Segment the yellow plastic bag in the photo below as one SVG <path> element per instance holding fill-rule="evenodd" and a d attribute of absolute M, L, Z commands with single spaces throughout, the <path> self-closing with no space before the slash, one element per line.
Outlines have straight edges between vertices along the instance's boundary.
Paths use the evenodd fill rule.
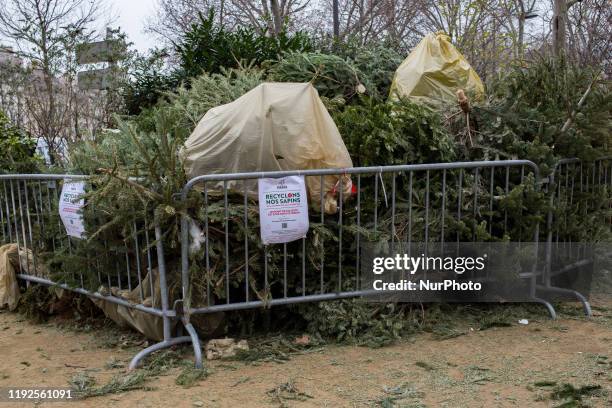
<path fill-rule="evenodd" d="M 296 170 L 352 167 L 352 161 L 336 125 L 320 99 L 317 90 L 309 83 L 263 83 L 231 103 L 210 109 L 200 121 L 179 152 L 187 177 L 192 178 L 200 175 L 268 171 Z M 320 196 L 323 189 L 325 212 L 335 212 L 340 184 L 345 198 L 350 197 L 351 187 L 350 178 L 346 174 L 339 183 L 339 175 L 323 176 L 323 187 L 320 176 L 307 177 L 306 181 L 311 205 L 315 208 L 320 208 Z M 240 192 L 245 192 L 254 199 L 257 195 L 257 179 L 243 181 L 228 181 L 227 188 Z M 222 190 L 224 183 L 209 183 L 208 190 Z"/>
<path fill-rule="evenodd" d="M 484 96 L 484 86 L 478 75 L 461 53 L 452 45 L 448 36 L 440 32 L 435 34 L 428 34 L 412 51 L 397 69 L 391 86 L 389 99 L 397 100 L 401 97 L 405 97 L 430 104 L 449 103 L 456 103 L 457 98 L 456 93 L 459 89 L 463 89 L 471 98 L 478 100 Z"/>

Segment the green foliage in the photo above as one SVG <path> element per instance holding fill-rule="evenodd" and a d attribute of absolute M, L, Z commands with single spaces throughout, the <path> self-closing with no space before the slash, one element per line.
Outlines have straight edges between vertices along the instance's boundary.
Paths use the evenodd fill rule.
<path fill-rule="evenodd" d="M 213 107 L 232 102 L 264 81 L 263 72 L 255 67 L 239 69 L 222 69 L 220 73 L 204 74 L 194 79 L 189 88 L 181 87 L 174 93 L 168 96 L 169 101 L 159 105 L 156 111 L 152 112 L 152 117 L 163 113 L 175 119 L 174 130 L 183 132 L 185 138 L 190 134 L 204 114 Z"/>
<path fill-rule="evenodd" d="M 185 388 L 189 388 L 195 385 L 201 380 L 206 378 L 209 374 L 208 370 L 204 369 L 205 368 L 200 369 L 196 368 L 190 363 L 185 366 L 175 380 L 175 384 L 181 386 Z"/>
<path fill-rule="evenodd" d="M 149 111 L 164 96 L 170 96 L 173 91 L 183 92 L 198 82 L 202 85 L 202 75 L 210 78 L 215 75 L 228 76 L 228 72 L 234 72 L 236 76 L 241 76 L 242 70 L 251 71 L 256 67 L 277 62 L 286 52 L 307 52 L 313 50 L 313 42 L 305 33 L 300 31 L 293 33 L 283 31 L 273 36 L 255 27 L 240 27 L 230 30 L 216 23 L 214 12 L 212 9 L 206 18 L 200 13 L 199 18 L 174 46 L 174 50 L 178 59 L 176 67 L 171 70 L 165 67 L 164 60 L 167 56 L 165 50 L 154 50 L 147 56 L 136 56 L 129 72 L 129 79 L 124 85 L 123 96 L 126 112 L 130 115 L 138 115 L 143 111 L 145 117 L 154 114 Z M 236 98 L 243 93 L 220 92 L 215 95 L 221 98 Z"/>
<path fill-rule="evenodd" d="M 363 73 L 368 78 L 367 82 L 375 87 L 378 95 L 382 98 L 386 98 L 389 93 L 392 80 L 396 70 L 404 59 L 393 48 L 381 45 L 371 47 L 358 49 L 351 58 L 356 68 Z"/>
<path fill-rule="evenodd" d="M 554 408 L 579 408 L 592 406 L 584 401 L 583 398 L 590 398 L 604 395 L 601 385 L 586 385 L 578 387 L 568 383 L 560 385 L 556 385 L 550 393 L 550 398 L 559 402 Z"/>
<path fill-rule="evenodd" d="M 261 72 L 257 70 L 246 71 L 228 70 L 221 74 L 203 75 L 194 81 L 190 89 L 181 88 L 166 101 L 144 112 L 137 119 L 119 120 L 118 129 L 106 132 L 95 141 L 85 141 L 73 147 L 71 154 L 71 166 L 74 170 L 88 174 L 104 174 L 93 179 L 93 183 L 101 187 L 91 192 L 88 199 L 98 211 L 113 215 L 112 225 L 125 225 L 126 220 L 135 218 L 134 208 L 157 209 L 162 218 L 176 217 L 179 210 L 175 208 L 174 194 L 181 189 L 186 180 L 185 174 L 177 156 L 178 149 L 191 132 L 203 114 L 212 107 L 231 101 L 261 82 Z M 129 177 L 139 178 L 138 184 L 128 181 Z M 105 224 L 103 228 L 109 228 L 110 224 Z"/>
<path fill-rule="evenodd" d="M 129 78 L 124 85 L 123 90 L 123 100 L 125 105 L 126 113 L 130 115 L 138 115 L 142 110 L 153 107 L 164 93 L 174 89 L 177 85 L 177 79 L 165 71 L 163 59 L 166 53 L 156 50 L 147 56 L 137 56 L 129 72 Z"/>
<path fill-rule="evenodd" d="M 147 389 L 147 382 L 156 377 L 167 374 L 171 370 L 177 368 L 182 368 L 175 381 L 176 384 L 187 388 L 192 386 L 208 375 L 208 370 L 204 369 L 194 369 L 193 362 L 184 359 L 174 351 L 162 351 L 154 354 L 149 360 L 145 366 L 138 370 L 115 375 L 108 380 L 105 384 L 98 386 L 96 379 L 86 372 L 81 372 L 76 374 L 68 381 L 76 397 L 83 399 L 111 394 L 117 394 L 139 389 Z"/>
<path fill-rule="evenodd" d="M 307 304 L 300 306 L 300 312 L 308 323 L 308 330 L 312 336 L 330 340 L 371 347 L 384 346 L 413 333 L 424 332 L 432 333 L 435 339 L 443 340 L 467 334 L 467 327 L 475 327 L 479 330 L 486 330 L 492 327 L 509 326 L 521 318 L 535 319 L 542 316 L 542 310 L 533 304 L 518 305 L 465 304 L 457 305 L 433 304 L 423 307 L 406 304 L 374 304 L 355 299 L 315 304 Z"/>
<path fill-rule="evenodd" d="M 359 104 L 348 106 L 342 111 L 333 113 L 333 117 L 343 137 L 349 151 L 356 166 L 373 166 L 416 163 L 439 162 L 453 161 L 456 157 L 454 142 L 444 127 L 438 113 L 424 105 L 405 100 L 397 102 L 380 103 L 371 98 L 362 97 Z"/>
<path fill-rule="evenodd" d="M 180 144 L 177 134 L 170 131 L 173 122 L 167 116 L 159 115 L 155 125 L 159 133 L 140 131 L 132 122 L 120 122 L 119 134 L 110 133 L 99 143 L 84 143 L 72 153 L 73 165 L 80 170 L 94 175 L 90 180 L 91 187 L 86 197 L 88 204 L 84 210 L 84 217 L 89 233 L 87 242 L 79 242 L 71 252 L 60 251 L 59 255 L 64 257 L 58 270 L 63 270 L 67 273 L 80 270 L 84 267 L 90 271 L 90 254 L 113 250 L 125 252 L 125 242 L 133 241 L 133 234 L 152 229 L 155 216 L 168 236 L 167 255 L 172 260 L 172 250 L 178 246 L 178 218 L 182 209 L 173 196 L 181 189 L 186 179 L 176 153 Z M 112 267 L 113 259 L 100 259 L 97 265 L 107 270 Z M 91 283 L 87 287 L 95 286 L 96 276 L 90 272 Z M 133 230 L 136 224 L 139 231 Z"/>
<path fill-rule="evenodd" d="M 39 157 L 35 155 L 36 141 L 20 129 L 13 125 L 5 114 L 0 109 L 0 152 L 2 152 L 0 156 L 0 173 L 28 173 L 35 172 L 41 162 Z"/>
<path fill-rule="evenodd" d="M 563 60 L 540 58 L 524 66 L 516 66 L 489 87 L 491 95 L 487 104 L 476 105 L 472 114 L 477 126 L 474 137 L 476 148 L 467 154 L 471 158 L 514 158 L 529 159 L 540 165 L 545 175 L 553 163 L 563 157 L 577 157 L 588 161 L 612 152 L 612 96 L 608 83 L 601 79 L 601 71 L 588 67 L 577 67 Z M 592 87 L 583 106 L 578 110 L 578 104 L 588 88 Z M 568 118 L 572 118 L 572 125 L 563 133 L 562 128 Z M 465 120 L 462 115 L 455 118 L 463 122 L 460 127 L 465 128 Z"/>
<path fill-rule="evenodd" d="M 204 73 L 214 74 L 221 73 L 224 69 L 241 67 L 243 63 L 259 65 L 267 61 L 276 61 L 286 52 L 306 52 L 313 49 L 313 41 L 303 32 L 290 33 L 282 31 L 273 37 L 252 27 L 239 27 L 231 31 L 222 26 L 215 25 L 215 12 L 211 10 L 206 18 L 200 13 L 199 18 L 183 36 L 175 47 L 179 60 L 179 68 L 176 74 L 180 81 L 187 81 Z"/>
<path fill-rule="evenodd" d="M 353 299 L 333 302 L 324 302 L 314 305 L 307 305 L 302 308 L 302 314 L 308 322 L 308 329 L 313 335 L 340 342 L 345 342 L 372 347 L 380 347 L 388 344 L 413 331 L 408 315 L 408 309 L 402 305 L 390 304 L 373 305 L 362 301 Z"/>
<path fill-rule="evenodd" d="M 50 258 L 46 260 L 51 272 L 70 284 L 81 285 L 73 278 L 85 270 L 83 282 L 86 287 L 97 291 L 99 284 L 95 270 L 110 270 L 116 267 L 112 258 L 97 259 L 96 265 L 92 265 L 91 254 L 112 251 L 124 259 L 136 233 L 142 234 L 146 229 L 153 238 L 153 213 L 157 217 L 165 234 L 164 241 L 171 296 L 178 287 L 178 281 L 175 277 L 178 270 L 180 216 L 190 209 L 202 208 L 201 198 L 195 192 L 187 205 L 176 199 L 176 193 L 181 190 L 187 179 L 177 156 L 178 149 L 204 113 L 210 108 L 230 101 L 258 84 L 261 80 L 261 72 L 257 70 L 248 71 L 226 70 L 223 74 L 203 75 L 195 81 L 190 89 L 182 88 L 162 103 L 141 113 L 136 119 L 118 119 L 118 129 L 106 131 L 95 140 L 88 140 L 73 146 L 70 154 L 72 171 L 94 175 L 90 180 L 84 212 L 85 223 L 89 232 L 87 241 L 74 242 L 71 248 L 64 246 L 47 253 Z M 47 235 L 57 234 L 57 230 L 44 231 Z M 51 238 L 46 241 L 51 247 Z"/>
<path fill-rule="evenodd" d="M 32 285 L 23 292 L 19 300 L 18 309 L 19 312 L 29 319 L 36 322 L 44 322 L 48 317 L 50 307 L 53 302 L 57 300 L 53 288 L 36 285 Z"/>
<path fill-rule="evenodd" d="M 331 99 L 342 98 L 349 100 L 360 93 L 368 92 L 369 94 L 376 93 L 374 86 L 368 83 L 366 77 L 351 62 L 336 55 L 315 52 L 309 53 L 299 53 L 295 52 L 287 55 L 281 60 L 270 68 L 269 79 L 278 82 L 310 82 L 316 87 L 320 96 Z"/>
<path fill-rule="evenodd" d="M 386 100 L 394 73 L 402 60 L 401 56 L 392 49 L 382 46 L 370 47 L 350 50 L 344 50 L 338 54 L 318 52 L 304 53 L 290 53 L 277 63 L 271 66 L 269 78 L 274 81 L 287 82 L 312 82 L 321 96 L 330 99 L 357 100 L 356 96 L 365 93 L 379 101 Z"/>
<path fill-rule="evenodd" d="M 148 376 L 145 371 L 136 371 L 123 375 L 117 375 L 113 377 L 105 384 L 100 386 L 96 386 L 96 381 L 92 376 L 87 373 L 79 373 L 74 376 L 68 381 L 76 397 L 83 399 L 93 397 L 126 392 L 139 389 L 143 389 Z"/>
<path fill-rule="evenodd" d="M 246 364 L 261 362 L 270 362 L 283 363 L 290 360 L 291 354 L 302 352 L 313 346 L 318 344 L 313 340 L 309 345 L 301 346 L 294 344 L 291 339 L 284 335 L 272 335 L 266 332 L 265 336 L 257 337 L 254 336 L 249 339 L 249 350 L 237 350 L 235 355 L 231 357 L 227 357 L 226 360 L 231 361 L 240 361 Z"/>

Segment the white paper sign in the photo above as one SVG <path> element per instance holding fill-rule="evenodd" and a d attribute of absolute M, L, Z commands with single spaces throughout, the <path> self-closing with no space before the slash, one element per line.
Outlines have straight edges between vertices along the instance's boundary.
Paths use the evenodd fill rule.
<path fill-rule="evenodd" d="M 85 227 L 81 210 L 84 205 L 84 199 L 80 197 L 85 193 L 85 183 L 82 181 L 73 181 L 65 180 L 63 186 L 60 197 L 59 208 L 60 217 L 68 235 L 79 238 L 83 238 L 85 233 Z"/>
<path fill-rule="evenodd" d="M 308 206 L 304 176 L 290 176 L 282 178 L 264 178 L 258 180 L 259 209 L 261 238 L 264 244 L 285 243 L 305 237 L 309 229 Z"/>

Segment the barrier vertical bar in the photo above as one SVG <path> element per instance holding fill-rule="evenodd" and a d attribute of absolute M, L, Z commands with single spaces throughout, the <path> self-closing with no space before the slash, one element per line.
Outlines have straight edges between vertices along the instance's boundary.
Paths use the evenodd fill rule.
<path fill-rule="evenodd" d="M 205 235 L 206 239 L 205 244 L 205 255 L 206 271 L 207 293 L 207 303 L 210 307 L 211 291 L 211 285 L 210 256 L 209 243 L 210 239 L 209 230 L 209 218 L 208 213 L 209 209 L 208 196 L 208 184 L 206 183 L 204 184 L 205 214 Z M 188 275 L 182 278 L 187 281 L 183 283 L 184 287 L 187 288 L 188 282 Z M 185 253 L 183 257 L 188 257 L 187 253 Z M 183 268 L 186 268 L 185 264 Z M 188 274 L 188 269 L 186 273 Z"/>
<path fill-rule="evenodd" d="M 302 296 L 306 296 L 306 282 L 305 284 L 306 276 L 306 239 L 302 237 Z"/>
<path fill-rule="evenodd" d="M 8 240 L 6 239 L 5 224 L 4 215 L 3 200 L 1 200 L 2 197 L 0 196 L 0 222 L 2 230 L 2 243 L 9 242 L 10 238 Z"/>
<path fill-rule="evenodd" d="M 489 204 L 489 234 L 491 237 L 493 230 L 492 232 L 493 218 L 493 212 L 494 190 L 494 175 L 495 167 L 491 167 L 490 172 L 490 182 L 489 195 L 490 199 Z"/>
<path fill-rule="evenodd" d="M 506 166 L 505 179 L 505 187 L 504 191 L 505 193 L 505 197 L 507 200 L 509 193 L 509 166 Z M 504 234 L 508 233 L 507 232 L 508 216 L 508 212 L 506 207 L 504 210 Z"/>
<path fill-rule="evenodd" d="M 21 193 L 21 189 L 19 180 L 16 181 L 17 191 L 17 196 L 19 208 L 19 215 L 18 217 L 20 221 L 22 237 L 23 239 L 23 245 L 25 250 L 26 266 L 26 270 L 29 275 L 30 273 L 30 268 L 29 255 L 27 241 L 27 236 L 24 221 L 22 204 Z"/>
<path fill-rule="evenodd" d="M 427 246 L 429 239 L 429 216 L 430 194 L 430 172 L 428 169 L 426 172 L 426 181 L 425 204 L 425 226 L 424 224 L 425 230 L 424 239 L 426 251 L 425 253 L 427 254 Z"/>
<path fill-rule="evenodd" d="M 132 229 L 134 237 L 135 251 L 137 270 L 138 285 L 139 289 L 139 294 L 141 302 L 144 301 L 144 289 L 142 284 L 141 267 L 141 261 L 140 256 L 141 258 L 139 243 L 137 226 L 134 220 L 132 224 Z"/>
<path fill-rule="evenodd" d="M 28 234 L 30 239 L 30 243 L 32 254 L 32 261 L 34 270 L 34 274 L 38 275 L 37 260 L 36 261 L 37 256 L 33 239 L 32 226 L 30 214 L 29 202 L 29 198 L 27 181 L 24 180 L 24 190 L 25 204 L 27 223 Z M 21 202 L 20 205 L 21 207 Z"/>
<path fill-rule="evenodd" d="M 248 198 L 247 185 L 248 184 L 244 183 L 244 189 L 243 193 L 244 197 L 244 222 L 245 236 L 244 240 L 245 256 L 245 299 L 248 303 L 249 299 L 249 270 L 248 237 Z"/>
<path fill-rule="evenodd" d="M 356 236 L 356 284 L 355 286 L 358 291 L 361 285 L 360 284 L 360 239 L 361 235 L 360 231 L 361 229 L 361 174 L 357 174 L 357 201 L 356 212 L 357 210 L 356 219 L 358 229 Z"/>
<path fill-rule="evenodd" d="M 473 193 L 474 195 L 473 206 L 473 237 L 472 241 L 475 242 L 476 240 L 476 232 L 478 224 L 477 216 L 478 212 L 478 192 L 479 184 L 478 186 L 479 180 L 479 168 L 475 168 Z"/>
<path fill-rule="evenodd" d="M 461 214 L 463 186 L 463 170 L 462 167 L 459 171 L 458 191 L 457 214 L 457 222 L 461 221 Z M 457 234 L 456 240 L 458 245 L 460 241 L 460 230 L 457 230 Z"/>
<path fill-rule="evenodd" d="M 396 174 L 394 171 L 392 174 L 392 204 L 391 227 L 391 250 L 394 251 L 394 247 L 396 234 L 395 217 L 395 209 L 396 179 Z"/>
<path fill-rule="evenodd" d="M 5 205 L 7 220 L 7 229 L 9 237 L 9 241 L 12 241 L 12 227 L 11 223 L 9 205 L 9 201 L 6 186 L 6 182 L 7 181 L 3 180 L 3 187 L 5 199 Z"/>
<path fill-rule="evenodd" d="M 283 294 L 284 298 L 287 298 L 287 244 L 283 242 Z"/>
<path fill-rule="evenodd" d="M 413 204 L 412 206 L 413 190 L 413 172 L 409 170 L 409 189 L 408 212 L 408 244 L 409 252 L 411 247 L 412 239 L 412 210 Z"/>
<path fill-rule="evenodd" d="M 226 303 L 229 305 L 230 301 L 229 272 L 230 272 L 229 257 L 229 219 L 228 196 L 227 181 L 224 181 L 223 184 L 224 206 L 225 234 L 225 269 L 226 299 Z"/>
<path fill-rule="evenodd" d="M 446 208 L 446 168 L 443 171 L 442 187 L 441 218 L 441 234 L 440 238 L 441 246 L 441 251 L 443 254 L 444 248 L 445 239 L 444 230 L 445 226 Z"/>
<path fill-rule="evenodd" d="M 343 180 L 341 175 L 339 181 L 339 221 L 338 219 L 339 225 L 339 242 L 338 265 L 338 291 L 341 292 L 342 290 L 342 251 L 343 219 Z"/>
<path fill-rule="evenodd" d="M 322 236 L 320 239 L 321 250 L 320 269 L 320 293 L 323 294 L 324 292 L 324 267 L 325 251 L 324 240 Z M 321 225 L 324 225 L 324 215 L 325 211 L 324 204 L 324 177 L 322 174 L 320 177 L 320 221 Z"/>

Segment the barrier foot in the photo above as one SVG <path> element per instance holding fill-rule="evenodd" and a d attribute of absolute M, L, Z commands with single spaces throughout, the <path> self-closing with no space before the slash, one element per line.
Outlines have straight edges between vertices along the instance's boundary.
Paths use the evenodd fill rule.
<path fill-rule="evenodd" d="M 534 302 L 539 303 L 545 306 L 548 311 L 550 316 L 552 320 L 555 320 L 557 316 L 556 312 L 552 304 L 545 300 L 540 298 L 534 297 L 533 300 Z"/>
<path fill-rule="evenodd" d="M 192 342 L 192 337 L 188 336 L 181 337 L 171 338 L 170 339 L 154 344 L 142 350 L 133 357 L 129 365 L 128 369 L 132 370 L 136 369 L 143 358 L 156 351 L 173 346 L 179 344 L 183 343 Z"/>
<path fill-rule="evenodd" d="M 583 307 L 584 314 L 588 317 L 592 317 L 592 312 L 590 304 L 586 298 L 582 294 L 577 291 L 569 289 L 561 288 L 553 286 L 542 286 L 538 285 L 537 288 L 538 290 L 555 292 L 560 293 L 568 294 L 573 296 L 582 303 Z"/>
<path fill-rule="evenodd" d="M 203 368 L 202 357 L 202 351 L 200 342 L 199 337 L 195 329 L 191 323 L 184 322 L 185 329 L 186 329 L 189 335 L 193 346 L 195 358 L 195 368 L 199 369 Z"/>

